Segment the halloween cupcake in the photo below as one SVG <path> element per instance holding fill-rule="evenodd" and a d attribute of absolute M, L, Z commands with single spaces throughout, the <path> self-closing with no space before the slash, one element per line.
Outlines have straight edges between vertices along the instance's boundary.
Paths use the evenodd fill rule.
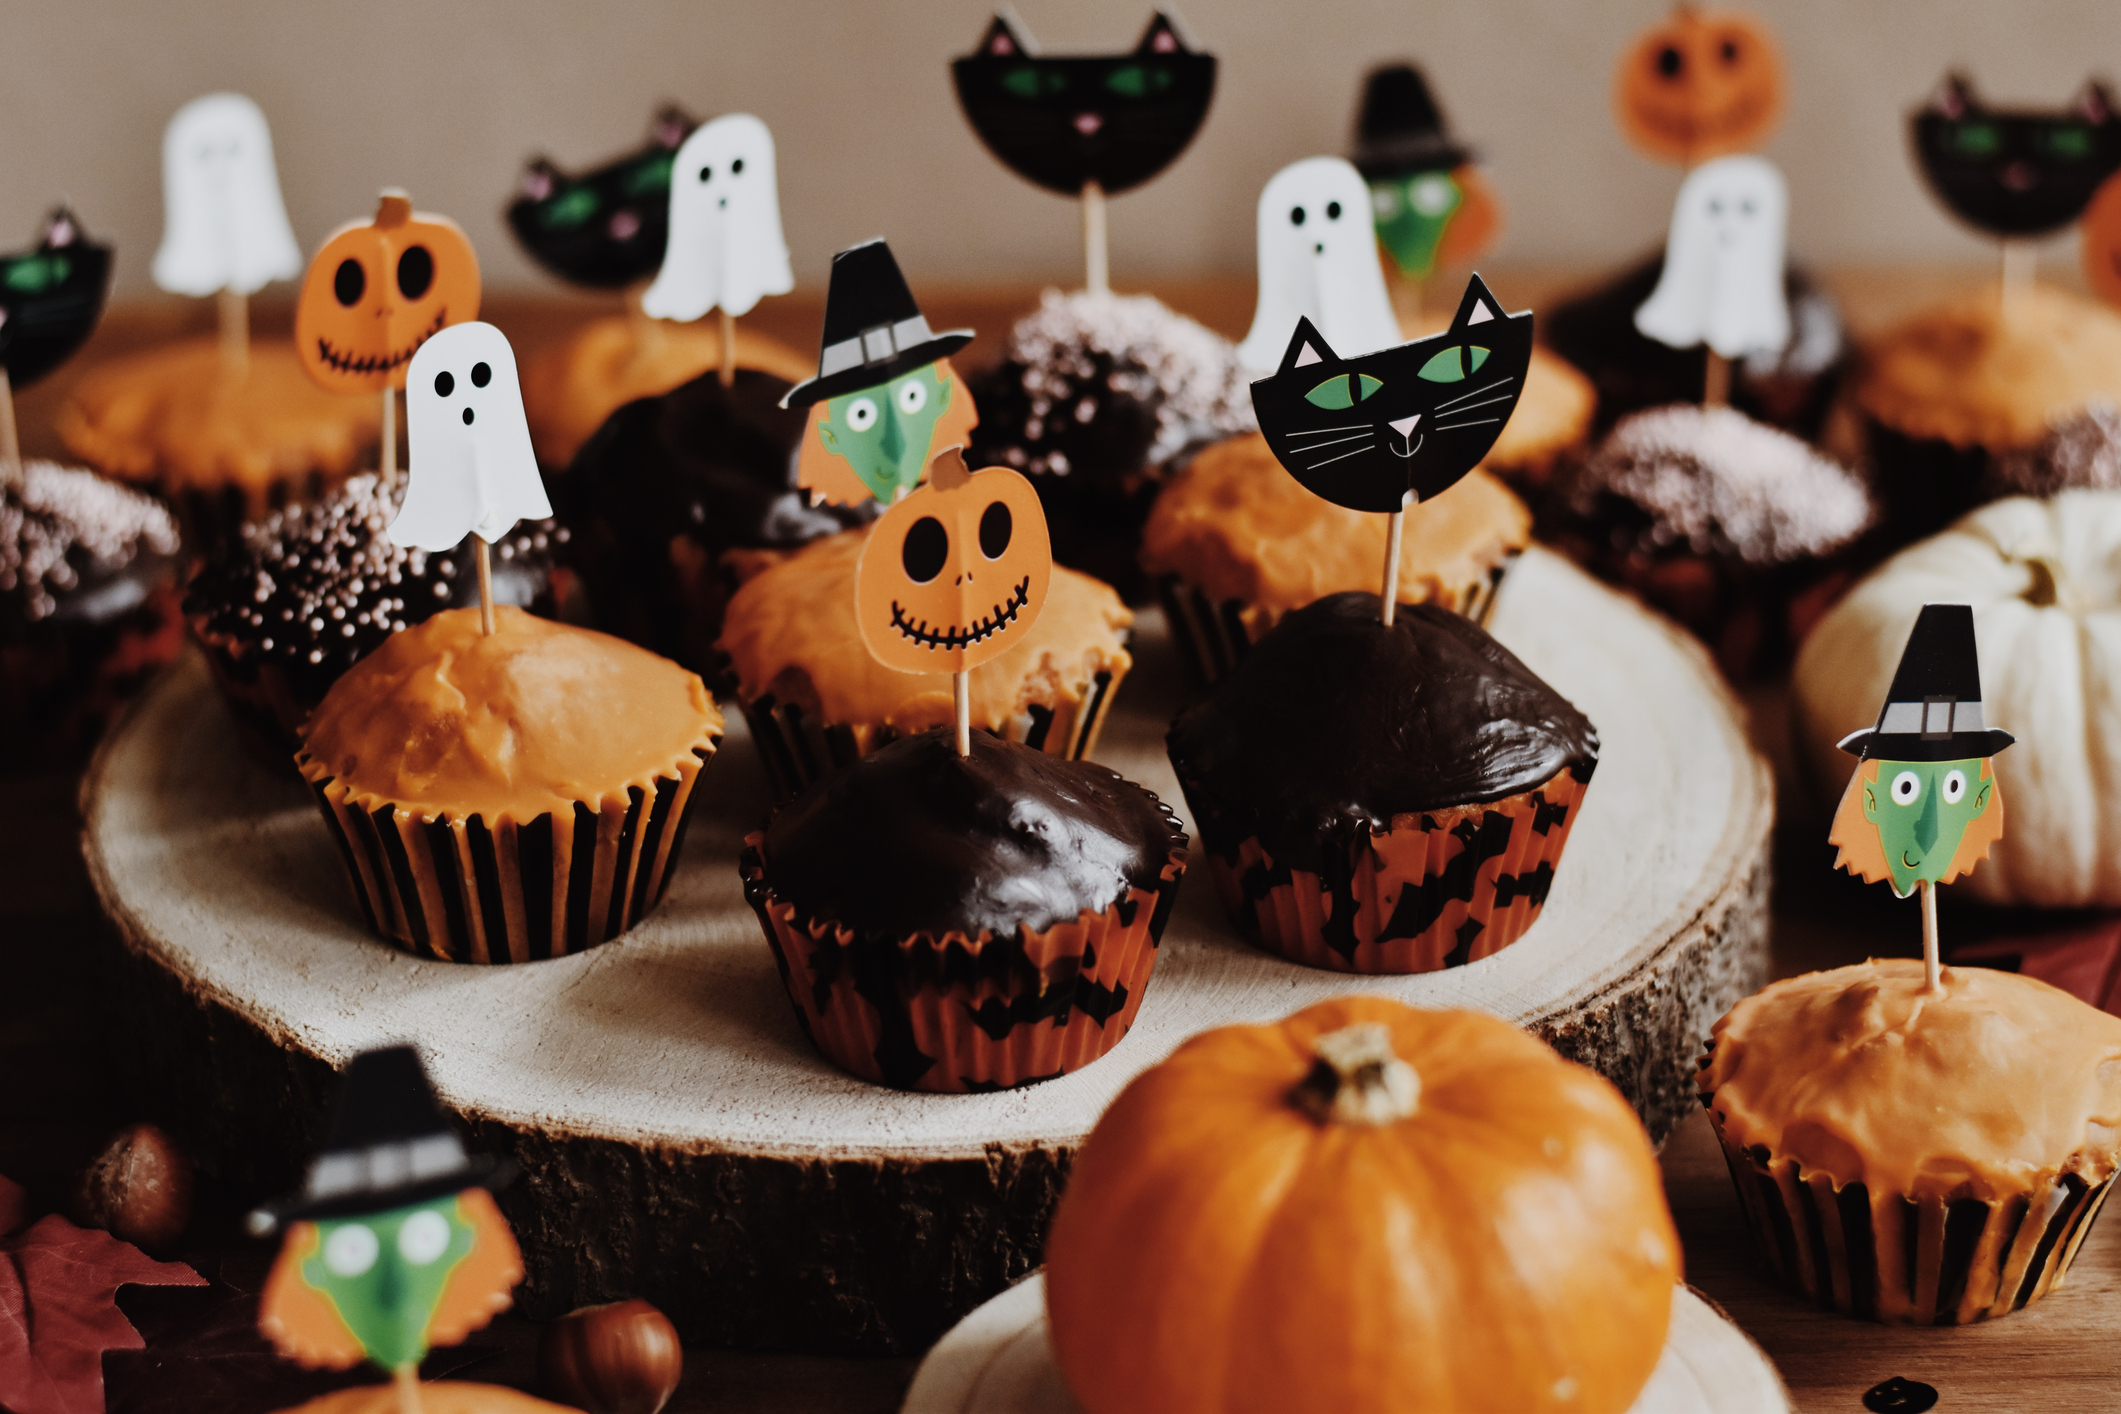
<path fill-rule="evenodd" d="M 1739 1003 L 1717 1023 L 1697 1081 L 1766 1266 L 1820 1305 L 1887 1324 L 1957 1325 L 2009 1314 L 2059 1285 L 2106 1197 L 2121 1157 L 2112 1124 L 2121 1099 L 2121 1021 L 2037 979 L 1983 969 L 1944 967 L 1941 994 L 1925 993 L 1922 962 L 1893 958 L 1787 979 Z"/>
<path fill-rule="evenodd" d="M 576 952 L 624 932 L 655 906 L 668 884 L 697 793 L 697 779 L 719 744 L 723 718 L 698 676 L 620 640 L 500 606 L 493 634 L 483 633 L 478 608 L 448 609 L 389 637 L 335 682 L 304 727 L 297 766 L 316 793 L 369 926 L 401 948 L 447 960 L 489 963 L 522 962 Z"/>
<path fill-rule="evenodd" d="M 1119 586 L 1130 599 L 1146 597 L 1135 556 L 1142 525 L 1168 468 L 1195 449 L 1253 428 L 1246 378 L 1230 342 L 1150 297 L 1046 291 L 1039 310 L 1013 326 L 999 364 L 969 381 L 981 416 L 968 459 L 976 465 L 1004 464 L 1030 475 L 1046 506 L 1057 560 Z"/>
<path fill-rule="evenodd" d="M 85 470 L 38 460 L 20 464 L 16 478 L 0 462 L 0 757 L 67 752 L 92 742 L 132 688 L 173 657 L 182 642 L 175 593 L 179 544 L 176 524 L 161 504 Z"/>
<path fill-rule="evenodd" d="M 403 485 L 385 488 L 374 474 L 361 474 L 314 504 L 289 507 L 243 527 L 240 541 L 209 558 L 192 577 L 184 610 L 225 697 L 255 752 L 282 768 L 298 746 L 301 725 L 340 675 L 392 635 L 445 609 L 478 603 L 474 550 L 468 542 L 446 556 L 398 546 L 384 532 L 403 500 Z M 569 531 L 550 520 L 516 526 L 491 547 L 494 600 L 549 616 L 556 610 L 553 557 L 567 546 Z"/>
<path fill-rule="evenodd" d="M 1125 1036 L 1139 1008 L 1188 853 L 1176 817 L 1149 792 L 1092 763 L 1067 760 L 975 730 L 961 758 L 947 729 L 904 737 L 805 789 L 749 839 L 739 868 L 805 1033 L 829 1061 L 859 1078 L 904 1089 L 962 1093 L 1002 1089 L 1059 1076 L 1094 1061 Z"/>
<path fill-rule="evenodd" d="M 1570 471 L 1541 511 L 1540 535 L 1610 581 L 1624 586 L 1689 627 L 1710 646 L 1727 675 L 1738 681 L 1786 665 L 1797 642 L 1854 575 L 1849 552 L 1875 518 L 1868 488 L 1861 478 L 1793 437 L 1728 408 L 1677 404 L 1625 418 L 1592 455 Z"/>
<path fill-rule="evenodd" d="M 731 600 L 719 647 L 728 658 L 737 697 L 778 794 L 785 796 L 889 742 L 954 720 L 950 674 L 898 672 L 877 662 L 864 646 L 855 616 L 855 574 L 870 532 L 863 527 L 816 542 L 743 583 Z M 1021 642 L 969 671 L 972 726 L 1058 757 L 1080 760 L 1090 754 L 1117 688 L 1133 663 L 1124 643 L 1134 617 L 1108 585 L 1057 565 L 1042 610 Z"/>
<path fill-rule="evenodd" d="M 1375 594 L 1333 594 L 1284 616 L 1167 734 L 1167 748 L 1227 908 L 1247 935 L 1284 958 L 1314 966 L 1360 973 L 1419 973 L 1479 960 L 1514 942 L 1538 917 L 1598 758 L 1598 733 L 1584 716 L 1471 621 L 1433 604 L 1404 605 L 1386 627 Z"/>
<path fill-rule="evenodd" d="M 1992 461 L 1983 490 L 1985 500 L 2020 495 L 2050 497 L 2067 490 L 2121 490 L 2121 413 L 2112 402 L 2101 398 L 2054 424 L 2034 447 L 2014 451 Z"/>
<path fill-rule="evenodd" d="M 1387 518 L 1343 507 L 1314 494 L 1283 470 L 1264 439 L 1255 434 L 1220 442 L 1198 456 L 1160 492 L 1144 532 L 1140 561 L 1156 584 L 1171 625 L 1204 682 L 1215 682 L 1287 614 L 1324 597 L 1376 584 L 1387 546 Z M 1398 584 L 1400 604 L 1434 603 L 1477 622 L 1485 619 L 1509 562 L 1529 543 L 1532 517 L 1520 500 L 1491 475 L 1476 469 L 1448 491 L 1406 515 Z"/>

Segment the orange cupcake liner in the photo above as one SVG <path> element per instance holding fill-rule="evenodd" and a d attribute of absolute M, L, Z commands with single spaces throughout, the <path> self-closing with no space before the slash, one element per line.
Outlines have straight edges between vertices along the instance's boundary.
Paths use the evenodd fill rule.
<path fill-rule="evenodd" d="M 916 934 L 905 938 L 862 934 L 826 919 L 806 918 L 765 884 L 761 831 L 749 835 L 740 864 L 746 896 L 760 920 L 786 989 L 808 1038 L 827 1060 L 858 1079 L 895 1088 L 936 1093 L 986 1093 L 1054 1078 L 1094 1062 L 1127 1035 L 1139 1010 L 1188 854 L 1175 845 L 1154 890 L 1135 888 L 1106 909 L 1012 937 Z"/>
<path fill-rule="evenodd" d="M 405 951 L 446 961 L 499 964 L 528 962 L 575 953 L 622 934 L 653 910 L 668 888 L 697 799 L 697 783 L 714 750 L 697 748 L 654 781 L 653 797 L 636 785 L 598 805 L 575 801 L 569 828 L 549 812 L 527 822 L 429 814 L 386 803 L 371 811 L 306 752 L 295 759 L 332 832 L 366 923 L 372 930 Z"/>
<path fill-rule="evenodd" d="M 1961 1325 L 2000 1317 L 2021 1309 L 2060 1285 L 2114 1185 L 2113 1175 L 2095 1184 L 2066 1172 L 2032 1192 L 1995 1200 L 1869 1192 L 1861 1182 L 1837 1188 L 1827 1174 L 1806 1173 L 1794 1159 L 1776 1159 L 1764 1146 L 1742 1147 L 1731 1141 L 1712 1105 L 1713 1093 L 1703 1095 L 1762 1263 L 1776 1279 L 1826 1309 L 1888 1325 Z"/>
<path fill-rule="evenodd" d="M 1435 971 L 1488 957 L 1520 938 L 1541 913 L 1595 762 L 1566 768 L 1542 785 L 1495 802 L 1396 817 L 1391 828 L 1371 831 L 1348 846 L 1346 867 L 1330 876 L 1277 866 L 1255 836 L 1241 842 L 1234 862 L 1210 850 L 1210 872 L 1231 915 L 1262 947 L 1294 962 L 1330 970 L 1363 974 L 1399 974 Z"/>

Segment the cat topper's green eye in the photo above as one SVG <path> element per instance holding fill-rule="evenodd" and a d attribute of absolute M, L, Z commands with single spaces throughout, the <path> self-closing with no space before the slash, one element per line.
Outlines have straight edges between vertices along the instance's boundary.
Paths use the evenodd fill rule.
<path fill-rule="evenodd" d="M 1323 382 L 1306 394 L 1306 400 L 1316 406 L 1330 410 L 1342 410 L 1370 397 L 1381 387 L 1381 380 L 1366 374 L 1337 375 Z M 1350 379 L 1356 380 L 1356 388 L 1351 394 Z"/>
<path fill-rule="evenodd" d="M 1428 381 L 1444 383 L 1462 381 L 1470 372 L 1479 370 L 1491 352 L 1486 347 L 1472 346 L 1452 346 L 1441 351 L 1429 359 L 1418 372 L 1419 377 Z M 1469 365 L 1460 355 L 1470 351 Z"/>
<path fill-rule="evenodd" d="M 628 175 L 625 189 L 628 195 L 638 195 L 643 193 L 667 191 L 670 185 L 670 176 L 676 153 L 672 153 L 643 164 Z"/>
<path fill-rule="evenodd" d="M 1001 86 L 1018 97 L 1027 99 L 1038 98 L 1042 93 L 1049 94 L 1067 89 L 1067 78 L 1063 72 L 1053 69 L 1042 69 L 1035 66 L 1025 65 L 1011 69 L 1000 80 Z"/>
<path fill-rule="evenodd" d="M 1162 92 L 1170 87 L 1172 79 L 1169 69 L 1164 67 L 1151 69 L 1138 65 L 1127 65 L 1114 70 L 1105 77 L 1105 87 L 1112 92 L 1131 98 L 1142 98 L 1153 92 Z"/>
<path fill-rule="evenodd" d="M 18 262 L 6 268 L 3 282 L 7 288 L 21 293 L 35 294 L 64 283 L 72 268 L 65 256 L 39 255 Z"/>
<path fill-rule="evenodd" d="M 573 188 L 539 213 L 540 224 L 548 229 L 558 230 L 575 228 L 596 215 L 601 203 L 594 189 L 585 185 Z"/>
<path fill-rule="evenodd" d="M 2048 125 L 2039 131 L 2039 145 L 2046 155 L 2067 160 L 2080 160 L 2091 155 L 2094 147 L 2093 133 L 2080 123 Z"/>
<path fill-rule="evenodd" d="M 1951 141 L 1960 155 L 1971 157 L 1984 157 L 1993 155 L 2001 149 L 2001 135 L 1994 126 L 1986 123 L 1964 123 L 1956 126 L 1951 133 Z"/>

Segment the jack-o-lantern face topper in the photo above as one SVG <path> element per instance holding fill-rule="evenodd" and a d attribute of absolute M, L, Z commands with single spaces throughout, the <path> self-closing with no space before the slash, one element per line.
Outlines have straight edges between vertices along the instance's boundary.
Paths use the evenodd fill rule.
<path fill-rule="evenodd" d="M 1761 146 L 1779 122 L 1785 105 L 1786 76 L 1778 46 L 1766 25 L 1748 15 L 1682 8 L 1638 37 L 1623 57 L 1616 76 L 1615 105 L 1622 132 L 1639 150 L 1654 158 L 1688 165 Z"/>
<path fill-rule="evenodd" d="M 1973 868 L 2003 834 L 2004 805 L 1991 758 L 2014 742 L 2011 733 L 1988 727 L 1984 720 L 1972 611 L 1968 605 L 1925 604 L 1912 631 L 1876 726 L 1852 733 L 1839 744 L 1861 760 L 1835 816 L 1828 841 L 1840 848 L 1836 863 L 1870 882 L 1889 881 L 1897 896 L 1905 897 L 1921 883 L 1946 883 Z"/>
<path fill-rule="evenodd" d="M 856 613 L 863 640 L 877 661 L 900 672 L 964 672 L 997 656 L 1024 638 L 1045 603 L 1052 573 L 1050 543 L 1042 505 L 1029 480 L 1012 470 L 998 466 L 968 474 L 961 453 L 953 447 L 935 458 L 928 482 L 906 495 L 880 517 L 862 553 L 856 576 Z"/>
<path fill-rule="evenodd" d="M 330 236 L 310 263 L 296 311 L 296 344 L 304 367 L 317 384 L 336 393 L 405 388 L 410 360 L 424 342 L 447 326 L 475 320 L 482 295 L 478 262 L 469 241 L 457 224 L 441 216 L 414 212 L 404 192 L 385 191 L 373 221 L 348 223 Z"/>
<path fill-rule="evenodd" d="M 2087 209 L 2080 225 L 2081 258 L 2086 279 L 2093 292 L 2110 304 L 2121 305 L 2121 173 L 2102 184 Z"/>

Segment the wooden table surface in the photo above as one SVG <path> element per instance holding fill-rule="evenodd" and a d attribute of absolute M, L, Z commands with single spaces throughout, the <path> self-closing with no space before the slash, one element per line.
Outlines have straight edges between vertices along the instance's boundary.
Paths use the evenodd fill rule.
<path fill-rule="evenodd" d="M 2066 1288 L 2004 1321 L 1964 1329 L 1895 1330 L 1818 1311 L 1759 1277 L 1728 1177 L 1705 1119 L 1697 1115 L 1672 1137 L 1662 1157 L 1667 1191 L 1685 1246 L 1688 1279 L 1720 1303 L 1774 1358 L 1800 1410 L 1856 1414 L 1864 1389 L 1895 1374 L 1937 1386 L 1940 1411 L 2085 1411 L 2121 1408 L 2121 1237 L 2110 1223 L 2086 1240 Z M 0 1172 L 28 1186 L 34 1203 L 56 1207 L 70 1177 L 108 1134 L 134 1116 L 99 1044 L 96 969 L 109 940 L 79 857 L 72 765 L 56 763 L 0 781 Z M 1777 838 L 1774 943 L 1777 976 L 1878 956 L 1920 953 L 1914 908 L 1833 873 L 1822 822 L 1787 780 L 1786 690 L 1778 683 L 1747 695 L 1754 738 L 1777 764 L 1785 801 Z M 692 1350 L 674 1411 L 816 1410 L 823 1414 L 878 1414 L 895 1409 L 917 1360 L 847 1360 Z M 66 386 L 93 360 L 205 325 L 202 311 L 164 303 L 113 310 L 87 353 L 21 398 L 25 451 L 55 453 L 48 420 Z M 205 1181 L 186 1255 L 219 1263 L 225 1279 L 254 1290 L 272 1253 L 240 1236 L 241 1200 Z M 1967 279 L 1965 272 L 1836 273 L 1858 330 L 1876 325 Z M 537 1324 L 509 1313 L 477 1339 L 500 1352 L 465 1376 L 532 1389 Z M 997 329 L 1035 296 L 1034 290 L 923 292 L 931 320 Z M 549 300 L 493 300 L 487 314 L 529 345 L 613 305 Z M 1240 330 L 1249 313 L 1249 289 L 1224 280 L 1162 291 L 1173 304 L 1224 330 Z M 761 306 L 760 326 L 800 348 L 814 340 L 818 306 L 793 297 Z M 2039 925 L 1953 906 L 1946 891 L 1942 920 L 1947 937 L 1975 937 Z M 1501 271 L 1493 283 L 1508 303 L 1537 301 L 1572 282 L 1565 273 Z M 260 324 L 286 317 L 266 305 Z"/>

